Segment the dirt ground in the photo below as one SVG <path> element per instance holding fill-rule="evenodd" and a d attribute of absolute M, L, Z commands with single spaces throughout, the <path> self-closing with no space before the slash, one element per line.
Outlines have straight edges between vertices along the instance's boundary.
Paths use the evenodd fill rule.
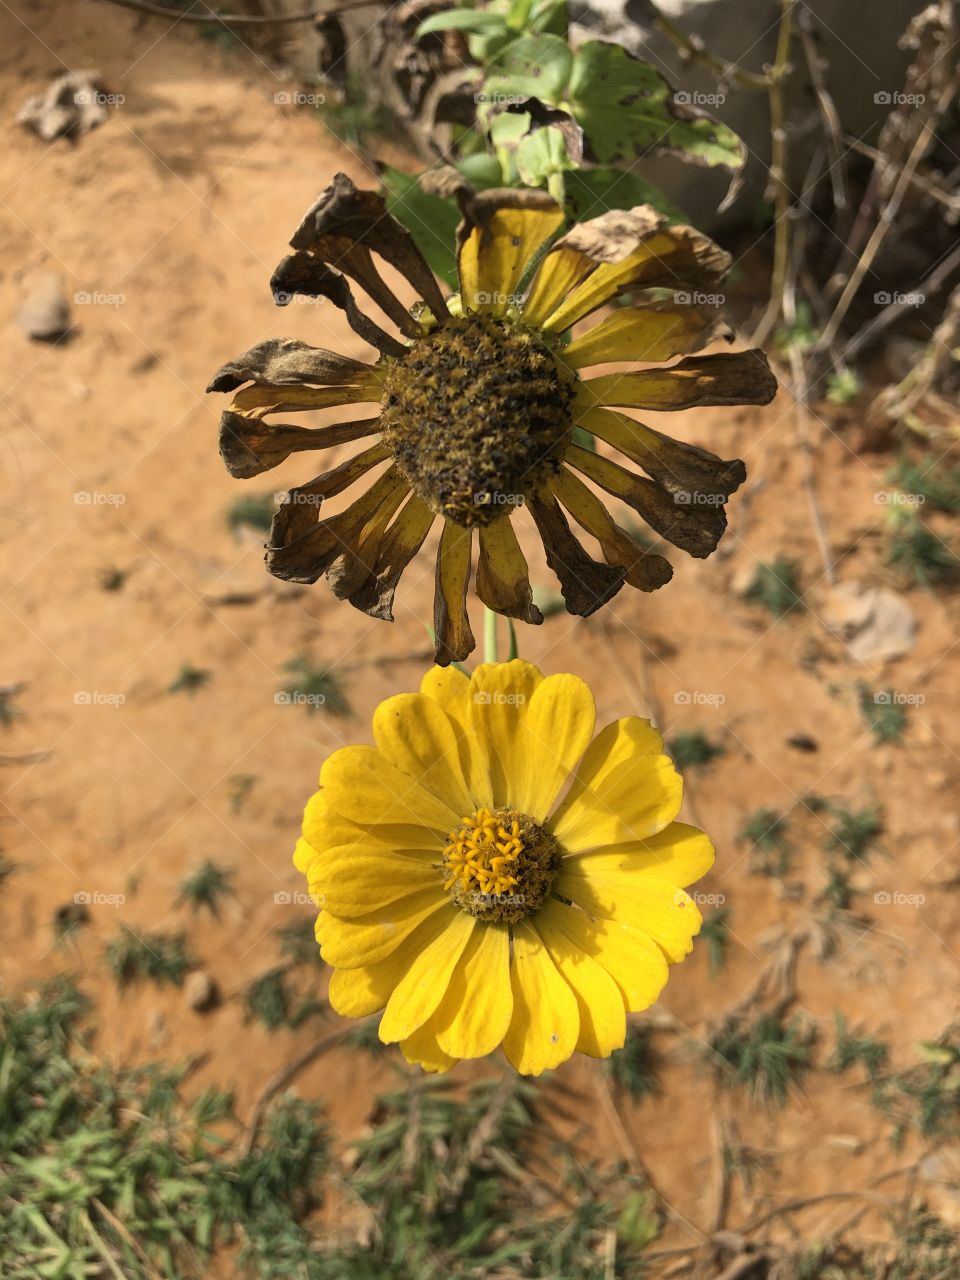
<path fill-rule="evenodd" d="M 7 994 L 65 968 L 77 973 L 98 1007 L 97 1052 L 116 1063 L 203 1055 L 192 1084 L 234 1084 L 242 1113 L 268 1078 L 318 1031 L 269 1033 L 245 1022 L 239 992 L 278 961 L 276 929 L 312 913 L 290 859 L 301 811 L 325 754 L 343 742 L 369 740 L 370 713 L 381 697 L 416 685 L 428 659 L 433 563 L 423 552 L 404 579 L 392 628 L 336 602 L 323 585 L 301 591 L 273 585 L 262 566 L 258 534 L 230 531 L 225 515 L 245 487 L 225 474 L 216 452 L 219 400 L 202 392 L 214 369 L 263 337 L 288 335 L 362 357 L 365 349 L 331 306 L 274 307 L 267 281 L 304 209 L 336 170 L 369 180 L 363 161 L 333 141 L 312 113 L 274 101 L 286 86 L 259 57 L 93 0 L 0 4 L 0 78 L 6 125 L 0 165 L 0 232 L 4 338 L 0 351 L 0 595 L 4 632 L 0 683 L 21 683 L 15 721 L 0 731 L 0 845 L 17 868 L 0 889 L 0 989 Z M 793 407 L 784 392 L 769 408 L 649 416 L 650 424 L 749 464 L 749 482 L 729 505 L 731 525 L 719 553 L 704 563 L 677 556 L 674 583 L 650 598 L 626 591 L 586 622 L 559 615 L 520 633 L 521 653 L 548 671 L 576 671 L 593 685 L 602 722 L 621 714 L 651 714 L 668 734 L 702 728 L 726 753 L 688 777 L 688 811 L 718 843 L 717 867 L 698 891 L 723 897 L 733 933 L 727 968 L 711 977 L 705 945 L 674 973 L 662 1000 L 663 1094 L 636 1105 L 617 1097 L 622 1129 L 591 1061 L 571 1061 L 543 1087 L 574 1093 L 586 1151 L 640 1161 L 676 1212 L 657 1247 L 684 1244 L 715 1225 L 721 1185 L 717 1132 L 734 1120 L 748 1145 L 771 1156 L 748 1195 L 735 1184 L 725 1222 L 735 1228 L 779 1200 L 861 1188 L 910 1162 L 911 1150 L 893 1152 L 884 1120 L 847 1078 L 814 1073 L 779 1112 L 718 1089 L 701 1049 L 708 1027 L 752 990 L 782 937 L 810 928 L 826 875 L 822 821 L 797 807 L 806 792 L 884 808 L 884 853 L 854 875 L 867 928 L 846 934 L 831 959 L 817 960 L 815 938 L 797 949 L 797 1007 L 818 1025 L 827 1056 L 835 1011 L 892 1044 L 896 1066 L 958 1016 L 960 840 L 956 783 L 959 655 L 956 596 L 906 593 L 919 625 L 914 649 L 896 664 L 864 666 L 824 624 L 827 588 L 814 536 Z M 893 456 L 856 452 L 856 410 L 828 409 L 813 414 L 816 483 L 840 580 L 883 584 L 884 481 Z M 121 926 L 188 931 L 191 947 L 227 997 L 213 1013 L 191 1012 L 179 990 L 146 986 L 119 995 L 103 966 L 103 948 Z M 82 142 L 47 145 L 10 122 L 22 99 L 58 70 L 94 66 L 123 101 Z M 390 1069 L 335 1050 L 297 1078 L 301 1092 L 326 1100 L 338 1133 L 356 1134 Z M 96 299 L 76 306 L 72 341 L 31 345 L 12 324 L 27 276 L 38 268 L 60 271 L 67 293 Z M 344 720 L 275 702 L 287 662 L 302 653 L 340 675 L 354 714 Z M 741 826 L 762 805 L 790 814 L 794 866 L 785 883 L 751 873 Z M 800 561 L 808 609 L 778 622 L 741 594 L 756 565 L 780 553 Z M 237 893 L 218 923 L 176 905 L 179 881 L 205 856 L 234 867 Z M 858 682 L 921 697 L 899 742 L 876 746 L 856 704 Z M 854 1213 L 856 1203 L 823 1201 L 790 1218 L 802 1238 L 815 1239 Z M 90 895 L 90 924 L 57 946 L 52 914 L 78 894 Z M 311 464 L 295 458 L 248 489 L 268 493 L 308 478 Z M 193 694 L 167 692 L 184 663 L 212 673 Z M 883 1214 L 874 1209 L 856 1227 L 863 1240 L 884 1237 Z M 533 581 L 553 585 L 527 530 Z M 245 802 L 233 803 L 238 777 L 253 777 Z M 118 590 L 103 589 L 109 570 L 127 575 Z M 814 739 L 813 752 L 788 744 L 797 734 Z"/>

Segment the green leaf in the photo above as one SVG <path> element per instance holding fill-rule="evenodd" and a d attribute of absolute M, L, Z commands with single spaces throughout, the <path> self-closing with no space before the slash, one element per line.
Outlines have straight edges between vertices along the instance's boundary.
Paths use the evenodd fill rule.
<path fill-rule="evenodd" d="M 546 105 L 569 113 L 583 130 L 593 157 L 601 165 L 628 163 L 652 151 L 673 153 L 692 162 L 737 170 L 743 167 L 746 152 L 741 140 L 727 126 L 679 105 L 668 82 L 651 66 L 630 55 L 620 46 L 599 41 L 588 41 L 573 54 L 564 38 L 550 34 L 535 34 L 512 41 L 489 64 L 490 73 L 483 86 L 485 101 L 479 116 L 489 125 L 493 111 L 507 103 L 521 104 L 534 96 Z"/>
<path fill-rule="evenodd" d="M 559 129 L 549 126 L 526 135 L 516 148 L 516 163 L 519 176 L 526 185 L 537 187 L 544 185 L 551 176 L 573 168 L 573 163 L 569 157 L 563 136 Z"/>
<path fill-rule="evenodd" d="M 506 24 L 512 32 L 522 32 L 527 28 L 532 10 L 533 0 L 510 0 L 506 18 Z"/>
<path fill-rule="evenodd" d="M 523 37 L 511 42 L 490 64 L 490 75 L 485 82 L 484 91 L 488 98 L 514 98 L 520 100 L 534 96 L 556 106 L 567 87 L 573 67 L 573 55 L 565 39 L 553 34 L 538 34 Z"/>
<path fill-rule="evenodd" d="M 507 24 L 503 16 L 489 11 L 477 11 L 466 9 L 455 9 L 432 15 L 419 25 L 416 34 L 417 39 L 433 33 L 448 30 L 462 30 L 482 35 L 508 34 Z"/>
<path fill-rule="evenodd" d="M 501 165 L 496 157 L 485 152 L 457 159 L 455 167 L 477 191 L 502 186 L 504 179 Z"/>
<path fill-rule="evenodd" d="M 667 217 L 672 222 L 687 222 L 687 216 L 669 201 L 659 189 L 632 172 L 610 167 L 572 170 L 566 177 L 567 202 L 572 216 L 577 221 L 598 216 L 612 209 L 628 209 L 641 204 L 649 204 Z"/>
<path fill-rule="evenodd" d="M 670 85 L 653 67 L 630 55 L 621 46 L 590 40 L 575 53 L 567 92 L 569 109 L 583 129 L 599 163 L 625 163 L 652 150 L 671 152 L 706 165 L 740 169 L 745 161 L 745 148 L 736 134 L 726 126 L 707 117 L 679 111 Z"/>
<path fill-rule="evenodd" d="M 460 220 L 460 214 L 455 202 L 423 191 L 417 178 L 387 166 L 383 169 L 382 177 L 388 211 L 409 230 L 432 270 L 453 289 L 458 288 L 455 250 L 455 232 Z"/>
<path fill-rule="evenodd" d="M 568 36 L 568 23 L 567 0 L 546 0 L 534 6 L 528 26 L 530 31 L 556 35 L 565 40 Z"/>

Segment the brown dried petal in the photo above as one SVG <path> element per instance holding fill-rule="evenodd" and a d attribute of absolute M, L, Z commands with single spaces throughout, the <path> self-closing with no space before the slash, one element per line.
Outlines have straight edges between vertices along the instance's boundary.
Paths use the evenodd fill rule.
<path fill-rule="evenodd" d="M 271 546 L 288 545 L 306 533 L 318 522 L 320 507 L 327 498 L 337 495 L 378 464 L 391 456 L 386 444 L 378 443 L 304 485 L 291 489 L 285 496 L 282 504 L 274 517 L 270 537 Z"/>
<path fill-rule="evenodd" d="M 422 545 L 436 518 L 435 513 L 414 494 L 409 500 L 375 550 L 376 554 L 375 562 L 362 579 L 349 588 L 350 567 L 345 556 L 342 570 L 338 561 L 328 572 L 328 578 L 336 594 L 348 598 L 355 607 L 372 616 L 389 621 L 393 620 L 393 600 L 401 576 Z"/>
<path fill-rule="evenodd" d="M 472 530 L 445 521 L 437 554 L 434 610 L 435 660 L 438 665 L 446 666 L 455 661 L 463 661 L 475 648 L 475 640 L 471 630 L 466 605 L 466 598 L 471 566 Z"/>
<path fill-rule="evenodd" d="M 295 295 L 311 297 L 327 296 L 320 287 L 324 282 L 324 270 L 337 268 L 356 281 L 407 336 L 413 338 L 419 335 L 419 327 L 407 309 L 388 287 L 376 267 L 368 249 L 342 237 L 331 236 L 319 239 L 317 248 L 309 252 L 297 252 L 284 258 L 273 273 L 270 283 L 276 305 L 286 306 Z"/>
<path fill-rule="evenodd" d="M 666 225 L 667 218 L 648 204 L 627 210 L 610 210 L 594 218 L 580 222 L 554 244 L 553 250 L 570 249 L 580 253 L 597 263 L 616 263 L 628 257 L 645 240 Z"/>
<path fill-rule="evenodd" d="M 683 494 L 672 494 L 654 481 L 634 475 L 607 459 L 576 446 L 570 446 L 565 456 L 566 461 L 597 484 L 632 507 L 656 532 L 681 549 L 698 558 L 705 558 L 714 551 L 726 527 L 726 514 L 721 501 L 701 505 L 687 500 Z"/>
<path fill-rule="evenodd" d="M 746 479 L 746 468 L 741 459 L 723 460 L 709 452 L 691 444 L 671 438 L 624 415 L 605 409 L 588 411 L 578 418 L 578 425 L 603 440 L 641 466 L 655 480 L 671 493 L 686 493 L 694 495 L 694 504 L 701 505 L 706 501 L 717 500 L 706 495 L 715 495 L 725 501 Z"/>
<path fill-rule="evenodd" d="M 358 189 L 347 175 L 339 173 L 308 211 L 291 239 L 294 249 L 319 250 L 323 239 L 330 236 L 344 237 L 375 252 L 403 275 L 440 320 L 446 315 L 446 304 L 437 282 L 411 235 L 388 211 L 384 197 L 377 192 Z"/>
<path fill-rule="evenodd" d="M 363 419 L 312 429 L 290 424 L 272 423 L 227 411 L 221 415 L 220 436 L 220 452 L 229 473 L 236 478 L 252 478 L 277 466 L 293 453 L 332 447 L 377 433 L 380 427 L 380 418 Z"/>
<path fill-rule="evenodd" d="M 479 527 L 479 553 L 475 593 L 487 607 L 506 616 L 517 618 L 531 624 L 543 623 L 543 615 L 533 602 L 527 562 L 520 547 L 509 517 L 504 517 L 488 525 Z"/>
<path fill-rule="evenodd" d="M 637 589 L 650 592 L 664 585 L 673 577 L 673 568 L 664 557 L 650 551 L 635 542 L 626 530 L 617 525 L 599 498 L 569 470 L 564 468 L 552 483 L 553 492 L 578 523 L 597 539 L 608 563 L 622 566 L 626 572 L 626 582 Z"/>
<path fill-rule="evenodd" d="M 610 374 L 584 380 L 580 396 L 591 396 L 597 404 L 622 406 L 659 411 L 673 411 L 695 407 L 755 404 L 764 405 L 772 401 L 777 391 L 777 380 L 769 367 L 766 354 L 757 348 L 746 351 L 687 357 L 669 368 Z"/>
<path fill-rule="evenodd" d="M 207 387 L 208 392 L 229 392 L 247 382 L 287 384 L 343 385 L 362 381 L 372 370 L 368 364 L 289 338 L 265 340 L 222 366 Z"/>
<path fill-rule="evenodd" d="M 390 500 L 393 493 L 408 486 L 396 467 L 390 467 L 371 487 L 343 512 L 316 524 L 305 533 L 286 543 L 282 542 L 283 529 L 279 530 L 280 537 L 276 536 L 277 524 L 276 519 L 265 558 L 268 570 L 275 576 L 287 581 L 314 583 L 339 556 L 355 547 L 369 521 L 374 520 L 382 504 Z"/>
<path fill-rule="evenodd" d="M 311 254 L 300 253 L 283 258 L 271 278 L 271 288 L 276 298 L 297 294 L 313 297 L 326 297 L 345 312 L 349 324 L 358 335 L 382 352 L 395 356 L 405 355 L 407 348 L 359 310 L 345 277 Z"/>
<path fill-rule="evenodd" d="M 614 596 L 621 589 L 626 577 L 624 568 L 593 561 L 573 534 L 553 494 L 545 490 L 528 500 L 528 504 L 543 541 L 548 565 L 558 577 L 568 612 L 581 616 L 589 616 Z"/>

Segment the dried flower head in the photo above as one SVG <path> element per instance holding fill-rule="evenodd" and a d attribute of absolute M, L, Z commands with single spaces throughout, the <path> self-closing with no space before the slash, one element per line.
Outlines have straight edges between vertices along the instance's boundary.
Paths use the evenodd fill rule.
<path fill-rule="evenodd" d="M 342 173 L 309 210 L 271 282 L 278 303 L 300 295 L 328 298 L 344 311 L 352 328 L 381 353 L 374 365 L 288 339 L 262 342 L 219 370 L 209 389 L 235 393 L 221 424 L 221 452 L 232 475 L 255 477 L 297 452 L 365 440 L 358 455 L 289 493 L 273 523 L 266 559 L 271 573 L 288 580 L 313 583 L 324 573 L 335 594 L 371 615 L 390 620 L 397 583 L 439 516 L 442 522 L 436 569 L 435 625 L 438 663 L 464 659 L 475 646 L 465 606 L 477 531 L 476 594 L 490 609 L 531 623 L 541 622 L 512 520 L 519 507 L 529 508 L 570 612 L 588 616 L 625 584 L 650 592 L 673 576 L 669 561 L 641 546 L 611 518 L 596 487 L 627 503 L 662 537 L 696 557 L 712 553 L 726 525 L 724 503 L 745 477 L 744 465 L 677 441 L 613 410 L 618 407 L 664 411 L 707 405 L 763 404 L 773 398 L 777 386 L 761 351 L 692 355 L 728 333 L 713 306 L 688 305 L 683 293 L 714 288 L 729 266 L 728 256 L 692 227 L 671 226 L 649 206 L 605 213 L 557 237 L 565 220 L 559 206 L 541 192 L 498 190 L 464 197 L 458 240 L 459 293 L 446 298 L 408 231 L 389 214 L 382 196 L 356 188 Z M 377 416 L 314 428 L 270 421 L 274 414 L 376 403 Z M 568 342 L 570 329 L 627 290 L 645 300 L 616 311 Z M 403 276 L 420 299 L 409 309 L 391 292 L 374 261 L 374 254 Z M 346 277 L 359 284 L 400 332 L 394 337 L 359 310 Z M 346 510 L 324 518 L 321 505 L 381 467 L 373 482 Z M 578 426 L 644 469 L 645 478 L 576 442 Z M 672 365 L 584 378 L 581 371 L 599 363 L 672 361 Z M 568 515 L 597 541 L 603 560 L 593 559 L 571 530 Z M 675 301 L 654 300 L 647 290 L 674 290 Z"/>

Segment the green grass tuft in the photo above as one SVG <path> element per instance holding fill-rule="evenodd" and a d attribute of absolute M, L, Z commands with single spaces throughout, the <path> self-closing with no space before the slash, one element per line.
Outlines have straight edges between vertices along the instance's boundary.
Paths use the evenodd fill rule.
<path fill-rule="evenodd" d="M 276 508 L 273 493 L 268 494 L 246 494 L 234 500 L 228 509 L 226 519 L 229 528 L 235 533 L 244 526 L 267 534 L 271 527 Z"/>
<path fill-rule="evenodd" d="M 790 846 L 787 838 L 788 820 L 769 807 L 764 807 L 749 815 L 740 833 L 740 839 L 750 843 L 750 868 L 752 872 L 770 877 L 782 878 L 790 867 Z"/>
<path fill-rule="evenodd" d="M 246 1019 L 250 1022 L 257 1022 L 268 1030 L 275 1030 L 284 1027 L 295 1029 L 299 1027 L 309 1018 L 316 1015 L 323 1016 L 329 1011 L 326 1003 L 313 997 L 299 998 L 289 985 L 288 976 L 288 966 L 282 965 L 269 970 L 248 985 L 244 996 Z"/>
<path fill-rule="evenodd" d="M 661 1092 L 658 1076 L 658 1056 L 654 1048 L 650 1030 L 628 1023 L 625 1042 L 622 1048 L 613 1052 L 608 1061 L 608 1068 L 614 1084 L 626 1092 L 636 1101 Z"/>
<path fill-rule="evenodd" d="M 925 506 L 931 509 L 952 514 L 960 513 L 960 464 L 948 462 L 930 455 L 915 459 L 904 456 L 889 474 L 889 478 L 901 491 L 919 498 Z"/>
<path fill-rule="evenodd" d="M 204 687 L 209 683 L 212 674 L 209 670 L 197 668 L 188 663 L 182 665 L 178 674 L 168 687 L 168 693 L 177 693 L 186 692 L 192 694 Z"/>
<path fill-rule="evenodd" d="M 908 718 L 905 706 L 896 700 L 893 691 L 887 690 L 875 692 L 862 682 L 858 686 L 858 703 L 861 714 L 867 726 L 872 731 L 876 743 L 894 742 L 899 741 L 906 727 Z"/>
<path fill-rule="evenodd" d="M 196 964 L 190 953 L 183 933 L 144 932 L 139 933 L 126 926 L 121 926 L 120 936 L 108 943 L 105 953 L 107 967 L 121 991 L 138 982 L 148 980 L 160 984 L 181 986 L 188 971 Z"/>
<path fill-rule="evenodd" d="M 293 678 L 284 687 L 276 700 L 304 705 L 311 714 L 321 710 L 337 717 L 346 717 L 353 713 L 339 678 L 330 670 L 315 666 L 308 658 L 301 656 L 287 662 L 283 667 Z"/>
<path fill-rule="evenodd" d="M 196 866 L 180 884 L 177 906 L 189 904 L 195 913 L 204 907 L 214 918 L 218 919 L 222 901 L 235 894 L 233 886 L 234 873 L 233 869 L 215 863 L 208 859 Z"/>
<path fill-rule="evenodd" d="M 315 922 L 313 916 L 308 916 L 273 930 L 279 939 L 281 954 L 294 966 L 308 965 L 322 968 L 324 967 L 315 933 Z"/>
<path fill-rule="evenodd" d="M 722 745 L 711 742 L 700 729 L 676 734 L 666 744 L 677 768 L 681 773 L 691 768 L 708 766 L 715 758 L 722 756 L 726 751 Z"/>
<path fill-rule="evenodd" d="M 867 862 L 874 851 L 876 844 L 884 830 L 884 822 L 881 808 L 876 805 L 869 805 L 860 810 L 850 810 L 841 805 L 828 802 L 827 809 L 835 822 L 826 840 L 824 847 L 826 852 L 841 854 L 851 861 Z"/>
<path fill-rule="evenodd" d="M 928 590 L 955 582 L 960 574 L 960 561 L 948 545 L 928 527 L 912 509 L 893 508 L 890 512 L 890 532 L 888 538 L 886 564 L 899 573 L 906 583 L 918 585 Z"/>
<path fill-rule="evenodd" d="M 796 562 L 778 555 L 771 563 L 759 565 L 745 595 L 746 599 L 765 608 L 776 618 L 782 618 L 790 613 L 804 609 L 799 581 L 799 570 Z"/>
<path fill-rule="evenodd" d="M 849 1070 L 855 1066 L 862 1065 L 871 1081 L 875 1080 L 887 1065 L 889 1058 L 889 1046 L 882 1041 L 854 1033 L 848 1029 L 845 1018 L 838 1010 L 834 1012 L 836 1043 L 833 1053 L 826 1064 L 827 1070 L 840 1074 Z"/>
<path fill-rule="evenodd" d="M 815 1039 L 815 1029 L 795 1017 L 786 1022 L 778 1015 L 763 1013 L 752 1021 L 739 1017 L 728 1017 L 710 1041 L 710 1047 L 716 1057 L 720 1082 L 746 1088 L 759 1101 L 767 1101 L 783 1107 L 789 1090 L 811 1066 L 812 1049 Z"/>
<path fill-rule="evenodd" d="M 730 941 L 729 910 L 726 906 L 717 906 L 703 920 L 699 937 L 706 945 L 711 976 L 716 976 L 725 968 Z"/>
<path fill-rule="evenodd" d="M 21 718 L 22 713 L 16 705 L 15 700 L 22 687 L 19 683 L 4 686 L 0 686 L 0 727 L 10 727 L 17 719 Z"/>
<path fill-rule="evenodd" d="M 0 1001 L 0 1040 L 5 1045 L 0 1080 L 0 1182 L 3 1204 L 3 1280 L 157 1280 L 199 1280 L 215 1273 L 214 1256 L 230 1245 L 240 1245 L 239 1277 L 276 1280 L 291 1275 L 309 1278 L 336 1274 L 318 1271 L 312 1236 L 301 1224 L 322 1198 L 322 1180 L 330 1166 L 327 1138 L 316 1105 L 284 1097 L 268 1111 L 252 1150 L 246 1155 L 227 1145 L 241 1133 L 229 1092 L 208 1088 L 189 1106 L 179 1096 L 185 1071 L 154 1066 L 116 1071 L 91 1060 L 81 1038 L 81 1022 L 89 1005 L 71 984 L 60 980 L 45 987 L 35 1002 Z M 275 1242 L 278 1259 L 298 1245 L 305 1269 L 289 1271 L 269 1259 Z"/>

